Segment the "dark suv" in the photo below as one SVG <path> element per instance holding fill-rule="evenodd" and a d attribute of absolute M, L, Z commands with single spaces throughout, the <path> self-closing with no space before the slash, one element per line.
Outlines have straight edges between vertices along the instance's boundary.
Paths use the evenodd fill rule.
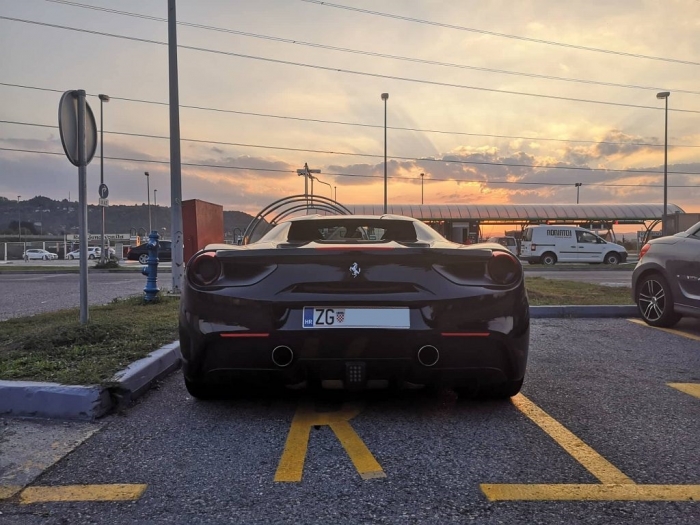
<path fill-rule="evenodd" d="M 639 261 L 633 273 L 632 282 L 632 295 L 641 315 L 645 322 L 653 326 L 670 327 L 677 323 L 682 316 L 700 317 L 700 222 L 685 231 L 674 235 L 651 240 L 640 250 Z"/>
<path fill-rule="evenodd" d="M 148 261 L 148 243 L 145 243 L 138 246 L 130 248 L 129 252 L 127 254 L 127 260 L 136 260 L 145 265 Z M 161 261 L 171 261 L 172 259 L 171 241 L 159 241 L 158 259 Z"/>

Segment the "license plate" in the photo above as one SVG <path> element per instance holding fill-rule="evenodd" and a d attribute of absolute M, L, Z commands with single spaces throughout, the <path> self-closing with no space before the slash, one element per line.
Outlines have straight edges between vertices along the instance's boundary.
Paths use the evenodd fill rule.
<path fill-rule="evenodd" d="M 381 328 L 404 329 L 410 328 L 410 315 L 409 308 L 403 307 L 373 308 L 341 307 L 303 307 L 303 327 L 316 329 L 323 328 Z"/>

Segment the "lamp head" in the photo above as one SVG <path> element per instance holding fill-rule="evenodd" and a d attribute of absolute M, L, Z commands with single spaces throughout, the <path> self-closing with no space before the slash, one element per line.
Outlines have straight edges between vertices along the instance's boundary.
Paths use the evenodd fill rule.
<path fill-rule="evenodd" d="M 103 94 L 99 94 L 98 96 L 101 101 L 104 102 L 108 102 L 110 101 L 110 97 L 107 95 Z"/>
<path fill-rule="evenodd" d="M 382 93 L 381 95 L 381 99 L 386 101 L 389 97 L 389 94 L 387 93 Z"/>
<path fill-rule="evenodd" d="M 149 177 L 149 172 L 144 172 L 146 177 Z"/>
<path fill-rule="evenodd" d="M 665 99 L 669 97 L 670 96 L 670 92 L 658 92 L 656 96 L 657 99 Z"/>

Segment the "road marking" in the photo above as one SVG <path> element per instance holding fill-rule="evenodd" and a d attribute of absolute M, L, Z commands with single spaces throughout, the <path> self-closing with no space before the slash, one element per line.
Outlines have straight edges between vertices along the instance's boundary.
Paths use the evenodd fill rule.
<path fill-rule="evenodd" d="M 623 485 L 605 484 L 601 485 L 589 484 L 538 484 L 524 485 L 482 484 L 481 489 L 490 501 L 537 501 L 548 500 L 571 501 L 695 501 L 700 500 L 700 485 L 645 485 L 627 484 Z"/>
<path fill-rule="evenodd" d="M 603 483 L 608 484 L 634 484 L 632 480 L 571 432 L 523 395 L 519 394 L 512 398 L 513 404 L 524 414 L 533 421 L 593 475 Z"/>
<path fill-rule="evenodd" d="M 668 386 L 695 397 L 700 399 L 700 384 L 688 383 L 668 383 Z"/>
<path fill-rule="evenodd" d="M 16 494 L 21 491 L 23 487 L 19 486 L 4 485 L 0 487 L 0 500 L 12 498 Z"/>
<path fill-rule="evenodd" d="M 658 330 L 690 339 L 696 341 L 700 341 L 700 336 L 684 332 L 680 330 L 675 329 L 658 327 L 654 327 L 649 325 L 643 321 L 638 319 L 627 319 L 631 322 L 639 325 Z"/>
<path fill-rule="evenodd" d="M 316 412 L 313 405 L 305 403 L 300 405 L 295 414 L 293 419 L 283 453 L 274 478 L 274 482 L 298 482 L 302 480 L 304 464 L 307 452 L 311 428 L 315 426 L 329 426 L 332 430 L 342 445 L 362 479 L 371 479 L 387 477 L 381 467 L 349 422 L 361 412 L 361 407 L 356 404 L 344 404 L 339 411 L 324 413 Z"/>
<path fill-rule="evenodd" d="M 29 487 L 20 493 L 20 504 L 26 504 L 54 502 L 112 501 L 128 501 L 140 499 L 148 486 L 144 484 L 106 484 L 104 485 L 90 485 L 46 486 Z"/>
<path fill-rule="evenodd" d="M 490 501 L 610 501 L 700 501 L 700 485 L 638 485 L 577 437 L 522 394 L 519 394 L 511 399 L 513 404 L 541 428 L 603 484 L 481 484 L 480 488 Z"/>

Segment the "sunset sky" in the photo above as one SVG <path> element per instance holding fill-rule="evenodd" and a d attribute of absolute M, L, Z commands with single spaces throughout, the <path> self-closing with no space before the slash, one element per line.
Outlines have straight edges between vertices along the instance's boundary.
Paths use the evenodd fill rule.
<path fill-rule="evenodd" d="M 339 4 L 300 0 L 181 0 L 177 3 L 181 106 L 181 114 L 182 162 L 201 166 L 183 166 L 183 199 L 197 198 L 254 214 L 275 199 L 304 191 L 304 181 L 294 172 L 305 165 L 322 170 L 319 179 L 335 187 L 341 204 L 383 202 L 384 104 L 379 95 L 387 91 L 389 202 L 420 203 L 420 173 L 425 173 L 425 203 L 576 203 L 576 182 L 581 182 L 581 203 L 662 202 L 664 122 L 664 101 L 655 98 L 658 91 L 670 91 L 668 172 L 670 202 L 700 213 L 700 3 L 696 0 L 517 0 L 338 0 Z M 136 161 L 105 159 L 105 176 L 113 205 L 146 202 L 145 170 L 161 204 L 170 203 L 168 140 L 168 97 L 167 0 L 90 1 L 0 0 L 0 195 L 10 198 L 42 195 L 58 199 L 77 196 L 78 171 L 64 156 L 7 151 L 16 149 L 63 153 L 57 127 L 58 100 L 65 89 L 85 89 L 99 125 L 99 92 L 113 97 L 105 106 L 105 156 Z M 99 150 L 88 169 L 90 203 L 98 203 Z M 316 192 L 330 197 L 328 185 L 316 184 Z M 91 31 L 80 32 L 20 20 Z"/>

